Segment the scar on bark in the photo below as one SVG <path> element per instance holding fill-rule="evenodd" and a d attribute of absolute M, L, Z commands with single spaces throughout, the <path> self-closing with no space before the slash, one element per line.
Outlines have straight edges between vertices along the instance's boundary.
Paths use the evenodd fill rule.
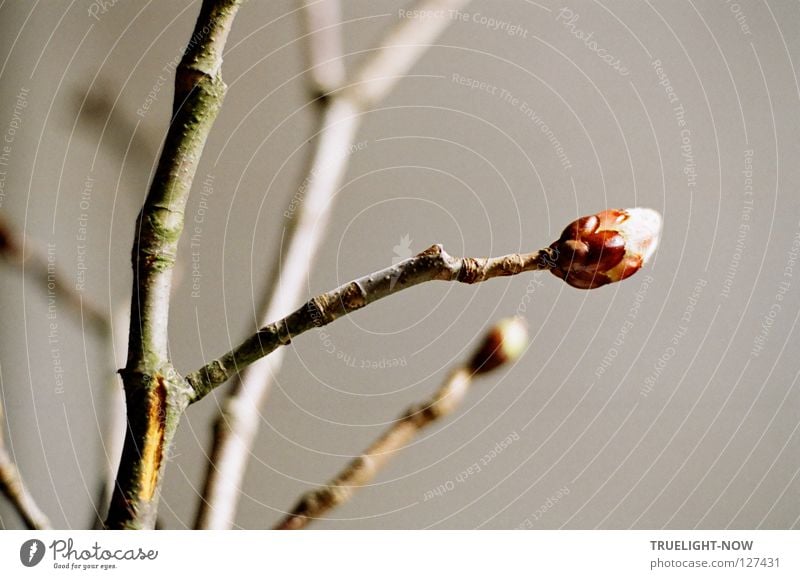
<path fill-rule="evenodd" d="M 149 391 L 147 404 L 148 420 L 148 426 L 142 450 L 142 467 L 140 478 L 139 498 L 144 501 L 152 501 L 157 485 L 158 475 L 162 461 L 166 422 L 166 406 L 167 390 L 162 374 L 155 374 L 154 379 L 154 387 Z"/>

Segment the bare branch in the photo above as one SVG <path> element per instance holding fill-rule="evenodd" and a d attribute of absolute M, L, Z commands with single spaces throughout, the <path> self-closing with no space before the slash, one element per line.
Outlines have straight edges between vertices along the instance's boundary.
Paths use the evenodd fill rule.
<path fill-rule="evenodd" d="M 429 49 L 431 44 L 452 22 L 451 11 L 459 10 L 468 4 L 469 0 L 419 0 L 411 9 L 406 10 L 396 26 L 391 29 L 376 50 L 372 52 L 354 76 L 351 83 L 344 91 L 347 98 L 359 103 L 362 109 L 368 108 L 384 98 L 394 86 L 411 68 L 425 51 Z M 414 14 L 424 16 L 416 18 Z"/>
<path fill-rule="evenodd" d="M 326 485 L 305 493 L 290 513 L 277 525 L 276 529 L 289 530 L 301 529 L 314 519 L 318 519 L 327 511 L 345 503 L 351 498 L 356 489 L 369 483 L 398 450 L 403 449 L 426 426 L 451 414 L 459 407 L 466 395 L 475 375 L 490 371 L 518 358 L 527 344 L 527 333 L 522 320 L 512 318 L 500 322 L 489 331 L 469 362 L 453 370 L 436 393 L 428 400 L 411 406 L 376 440 L 359 456 L 352 460 L 342 472 Z"/>
<path fill-rule="evenodd" d="M 0 490 L 10 502 L 26 525 L 28 529 L 35 530 L 51 529 L 50 522 L 46 515 L 41 511 L 24 484 L 17 468 L 7 450 L 4 441 L 2 420 L 3 416 L 3 408 L 0 402 Z"/>
<path fill-rule="evenodd" d="M 104 339 L 111 340 L 111 327 L 110 318 L 98 307 L 73 288 L 74 284 L 70 283 L 55 266 L 55 262 L 36 246 L 32 240 L 17 231 L 0 215 L 0 254 L 8 264 L 19 269 L 23 274 L 39 284 L 42 290 L 55 297 L 58 302 L 66 305 L 75 315 L 88 322 L 89 326 L 96 329 Z M 28 501 L 32 503 L 20 481 L 15 467 L 2 443 L 2 434 L 0 431 L 0 486 L 20 511 L 24 506 L 24 502 Z M 38 510 L 35 504 L 30 504 L 30 513 L 20 513 L 30 529 L 49 528 L 49 522 Z M 101 494 L 101 499 L 95 507 L 94 514 L 97 520 L 98 509 L 104 508 L 110 493 Z M 113 472 L 111 482 L 103 481 L 103 487 L 113 488 Z M 115 372 L 113 386 L 117 387 L 117 378 Z M 117 368 L 113 364 L 108 368 Z"/>
<path fill-rule="evenodd" d="M 401 20 L 389 30 L 380 45 L 370 53 L 349 84 L 344 85 L 339 1 L 334 0 L 304 3 L 307 26 L 309 30 L 309 63 L 314 93 L 320 95 L 320 128 L 304 185 L 303 200 L 291 215 L 287 240 L 275 271 L 280 271 L 280 276 L 265 293 L 266 301 L 259 311 L 261 326 L 286 314 L 304 297 L 304 284 L 326 232 L 335 193 L 339 188 L 348 164 L 348 152 L 354 142 L 362 113 L 383 98 L 408 71 L 435 39 L 451 22 L 449 11 L 462 8 L 469 0 L 419 0 L 412 9 L 418 13 L 426 14 L 426 18 Z M 196 522 L 196 528 L 229 528 L 232 524 L 244 473 L 259 426 L 260 409 L 282 364 L 284 351 L 280 350 L 268 358 L 247 368 L 236 380 L 214 425 L 214 437 Z"/>
<path fill-rule="evenodd" d="M 11 265 L 20 269 L 23 274 L 32 278 L 46 291 L 53 291 L 57 300 L 61 303 L 65 303 L 77 316 L 83 316 L 89 323 L 93 327 L 106 338 L 110 331 L 109 317 L 98 307 L 74 289 L 74 284 L 68 282 L 56 267 L 54 260 L 48 260 L 48 256 L 36 247 L 32 240 L 14 231 L 12 227 L 4 218 L 0 217 L 0 255 Z"/>
<path fill-rule="evenodd" d="M 185 378 L 194 390 L 191 402 L 195 402 L 250 364 L 283 346 L 302 333 L 328 324 L 356 310 L 399 291 L 430 281 L 454 281 L 471 284 L 497 277 L 550 268 L 553 262 L 552 250 L 548 249 L 526 254 L 511 254 L 494 258 L 451 257 L 440 245 L 435 245 L 413 257 L 355 280 L 314 298 L 286 317 L 265 326 L 233 350 L 212 361 Z"/>
<path fill-rule="evenodd" d="M 110 372 L 101 394 L 100 405 L 103 410 L 103 418 L 100 462 L 104 466 L 97 492 L 97 499 L 93 507 L 91 529 L 102 529 L 110 501 L 114 491 L 119 460 L 122 452 L 126 427 L 126 415 L 124 393 L 119 384 L 120 378 L 116 371 Z M 112 331 L 108 346 L 108 356 L 110 360 L 109 368 L 119 368 L 119 361 L 124 361 L 127 348 L 129 311 L 130 303 L 124 303 L 115 309 L 111 318 Z"/>
<path fill-rule="evenodd" d="M 189 402 L 190 390 L 172 366 L 168 351 L 168 318 L 173 269 L 184 222 L 184 213 L 194 176 L 208 136 L 219 111 L 227 88 L 221 77 L 222 53 L 241 0 L 204 0 L 190 41 L 176 72 L 173 117 L 150 190 L 138 218 L 132 258 L 134 272 L 127 366 L 121 372 L 125 389 L 128 424 L 115 490 L 106 523 L 110 528 L 154 528 L 163 470 L 171 443 L 181 415 Z"/>
<path fill-rule="evenodd" d="M 303 4 L 307 37 L 308 58 L 315 97 L 326 95 L 341 87 L 345 80 L 345 68 L 342 56 L 341 15 L 341 8 L 339 0 L 306 0 Z"/>
<path fill-rule="evenodd" d="M 315 142 L 307 177 L 303 185 L 304 191 L 302 203 L 291 213 L 286 242 L 277 269 L 280 273 L 265 293 L 265 300 L 260 308 L 262 325 L 290 311 L 302 293 L 309 269 L 326 231 L 331 202 L 345 172 L 348 156 L 347 152 L 354 140 L 359 120 L 358 110 L 350 100 L 333 97 L 320 99 L 320 129 Z M 278 373 L 282 364 L 283 352 L 250 367 L 235 382 L 214 425 L 214 437 L 195 526 L 199 528 L 230 528 L 238 501 L 240 484 L 258 427 L 259 410 L 271 387 L 271 377 Z M 309 33 L 309 64 L 315 97 L 329 93 L 342 83 L 344 73 L 341 49 L 338 0 L 324 0 L 304 5 Z"/>

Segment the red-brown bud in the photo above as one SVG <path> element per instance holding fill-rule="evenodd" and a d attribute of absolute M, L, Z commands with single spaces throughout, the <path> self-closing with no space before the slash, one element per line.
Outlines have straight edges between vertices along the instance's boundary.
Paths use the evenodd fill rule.
<path fill-rule="evenodd" d="M 21 255 L 21 247 L 20 247 L 17 239 L 11 229 L 2 217 L 0 217 L 0 254 L 7 258 L 11 258 Z"/>
<path fill-rule="evenodd" d="M 524 320 L 518 317 L 513 317 L 500 320 L 488 331 L 482 343 L 474 354 L 469 365 L 472 372 L 477 374 L 490 371 L 506 363 L 516 361 L 525 349 L 528 343 L 528 335 L 527 326 Z"/>
<path fill-rule="evenodd" d="M 549 246 L 554 252 L 552 273 L 574 287 L 581 289 L 591 289 L 625 279 L 636 273 L 653 254 L 658 244 L 662 221 L 660 214 L 654 210 L 643 208 L 628 209 L 609 209 L 593 215 L 580 218 L 566 227 L 558 241 Z"/>

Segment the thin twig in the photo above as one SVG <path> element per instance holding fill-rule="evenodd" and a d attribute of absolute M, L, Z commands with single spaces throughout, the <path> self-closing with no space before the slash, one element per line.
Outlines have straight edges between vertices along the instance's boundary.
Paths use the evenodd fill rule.
<path fill-rule="evenodd" d="M 438 391 L 426 401 L 411 406 L 359 456 L 355 458 L 332 480 L 325 486 L 309 491 L 302 496 L 290 513 L 277 525 L 275 529 L 288 530 L 301 529 L 313 520 L 318 519 L 327 511 L 345 503 L 350 499 L 357 488 L 367 485 L 394 455 L 398 451 L 404 448 L 426 426 L 453 413 L 462 403 L 475 376 L 492 370 L 508 362 L 516 360 L 527 344 L 527 334 L 523 321 L 511 318 L 500 322 L 489 331 L 470 361 L 452 370 Z"/>
<path fill-rule="evenodd" d="M 305 493 L 289 513 L 275 528 L 281 530 L 296 530 L 304 527 L 313 520 L 321 518 L 324 513 L 349 501 L 356 489 L 369 483 L 386 464 L 396 452 L 406 447 L 419 431 L 437 419 L 449 413 L 463 399 L 472 380 L 472 374 L 464 368 L 459 368 L 451 373 L 440 388 L 430 400 L 410 407 L 376 440 L 359 456 L 352 460 L 341 473 L 324 486 Z"/>
<path fill-rule="evenodd" d="M 341 24 L 341 8 L 339 0 L 306 0 L 303 5 L 307 38 L 308 59 L 310 66 L 309 72 L 315 98 L 329 94 L 342 86 L 345 80 L 345 68 L 343 58 Z"/>
<path fill-rule="evenodd" d="M 119 460 L 123 449 L 126 421 L 126 415 L 124 393 L 120 386 L 120 378 L 115 370 L 109 375 L 102 391 L 101 404 L 103 411 L 101 431 L 101 452 L 100 461 L 105 467 L 97 488 L 97 500 L 93 508 L 93 519 L 91 528 L 96 529 L 103 528 L 110 501 L 114 491 Z M 112 331 L 108 346 L 108 354 L 112 368 L 117 368 L 125 361 L 127 347 L 129 311 L 130 303 L 124 303 L 115 309 L 112 315 Z"/>
<path fill-rule="evenodd" d="M 106 344 L 112 341 L 112 326 L 110 317 L 75 289 L 75 285 L 69 282 L 56 266 L 55 254 L 46 254 L 28 237 L 17 232 L 4 218 L 0 217 L 0 255 L 10 265 L 19 269 L 23 274 L 38 283 L 47 296 L 51 296 L 59 303 L 65 304 L 83 323 L 88 321 L 88 326 L 96 330 Z M 97 528 L 103 521 L 98 519 L 100 511 L 106 508 L 113 486 L 115 470 L 101 482 L 100 499 L 93 509 L 94 518 L 93 527 Z M 118 391 L 118 378 L 114 369 L 118 367 L 112 359 L 107 371 L 111 376 L 113 390 L 110 394 L 116 402 L 122 396 Z M 108 408 L 107 415 L 115 416 L 116 408 Z M 110 427 L 120 426 L 120 422 L 116 421 Z M 117 429 L 108 431 L 116 433 Z M 124 426 L 124 412 L 122 424 Z"/>
<path fill-rule="evenodd" d="M 281 274 L 265 292 L 266 301 L 260 309 L 260 324 L 264 325 L 290 311 L 302 299 L 306 280 L 325 235 L 334 198 L 344 176 L 349 160 L 348 152 L 355 139 L 362 113 L 382 99 L 408 71 L 435 39 L 451 22 L 449 11 L 462 8 L 469 0 L 420 0 L 413 6 L 414 13 L 426 15 L 420 19 L 406 18 L 399 21 L 355 73 L 350 83 L 344 85 L 338 0 L 323 0 L 304 4 L 309 36 L 309 66 L 314 96 L 320 104 L 320 128 L 303 187 L 303 200 L 291 213 L 287 238 L 276 269 Z M 283 363 L 283 352 L 279 351 L 268 358 L 247 368 L 236 380 L 222 404 L 222 409 L 214 425 L 214 437 L 195 526 L 199 528 L 216 529 L 229 528 L 233 522 L 244 473 L 259 426 L 260 409 Z"/>
<path fill-rule="evenodd" d="M 168 319 L 173 270 L 184 223 L 184 212 L 196 170 L 208 136 L 219 111 L 227 88 L 221 77 L 222 53 L 241 0 L 204 0 L 190 41 L 176 72 L 172 123 L 167 134 L 154 178 L 138 219 L 132 257 L 134 275 L 127 365 L 121 372 L 125 389 L 128 425 L 114 493 L 106 522 L 109 528 L 154 528 L 163 470 L 180 417 L 188 403 L 191 392 L 173 367 L 168 352 Z"/>
<path fill-rule="evenodd" d="M 0 254 L 8 264 L 18 268 L 25 275 L 36 281 L 47 295 L 52 296 L 60 303 L 64 303 L 77 316 L 82 316 L 89 321 L 90 325 L 98 331 L 103 338 L 107 338 L 110 331 L 109 317 L 98 307 L 74 289 L 75 285 L 67 280 L 56 266 L 55 255 L 48 256 L 29 238 L 15 231 L 5 218 L 0 217 Z"/>
<path fill-rule="evenodd" d="M 465 7 L 471 0 L 418 0 L 413 6 L 402 14 L 398 13 L 400 19 L 394 27 L 390 29 L 378 48 L 372 52 L 355 74 L 350 84 L 343 90 L 348 98 L 360 103 L 360 108 L 367 109 L 383 99 L 393 88 L 398 80 L 408 72 L 411 68 L 430 47 L 432 43 L 454 20 L 453 13 Z"/>
<path fill-rule="evenodd" d="M 322 97 L 344 81 L 344 71 L 341 56 L 338 0 L 324 0 L 305 4 L 306 21 L 309 28 L 309 53 L 312 90 L 321 106 L 320 130 L 315 141 L 302 202 L 291 215 L 287 239 L 279 259 L 280 274 L 264 292 L 264 303 L 259 307 L 261 326 L 291 310 L 301 294 L 313 257 L 317 252 L 327 226 L 330 202 L 343 177 L 347 162 L 347 151 L 354 139 L 358 123 L 358 111 L 348 99 Z M 238 500 L 240 484 L 258 427 L 259 410 L 271 386 L 270 379 L 280 370 L 283 354 L 279 353 L 252 366 L 235 381 L 214 424 L 212 445 L 195 526 L 201 529 L 230 528 Z"/>
<path fill-rule="evenodd" d="M 0 492 L 5 495 L 27 527 L 32 530 L 51 529 L 50 521 L 37 505 L 24 484 L 17 468 L 7 450 L 5 445 L 3 431 L 4 427 L 2 423 L 3 415 L 2 403 L 0 403 Z"/>
<path fill-rule="evenodd" d="M 345 284 L 336 289 L 313 298 L 294 312 L 283 318 L 265 326 L 234 349 L 186 376 L 187 381 L 194 391 L 190 402 L 196 402 L 247 366 L 285 345 L 304 332 L 324 326 L 373 302 L 408 288 L 430 281 L 453 281 L 470 284 L 482 282 L 495 277 L 516 275 L 523 272 L 550 269 L 553 264 L 553 251 L 549 248 L 526 254 L 511 254 L 494 258 L 452 257 L 439 245 L 435 245 L 413 257 Z"/>

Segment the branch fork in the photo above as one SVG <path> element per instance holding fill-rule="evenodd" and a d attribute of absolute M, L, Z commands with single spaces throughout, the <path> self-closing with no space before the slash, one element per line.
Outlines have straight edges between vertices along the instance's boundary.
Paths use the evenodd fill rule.
<path fill-rule="evenodd" d="M 194 33 L 176 72 L 173 117 L 151 187 L 138 218 L 132 254 L 133 280 L 128 358 L 122 376 L 126 397 L 128 427 L 106 528 L 154 528 L 163 472 L 179 420 L 186 407 L 246 368 L 308 330 L 322 326 L 393 293 L 429 281 L 452 281 L 469 284 L 546 268 L 574 286 L 587 289 L 626 278 L 639 269 L 657 242 L 643 236 L 660 228 L 660 217 L 639 228 L 643 213 L 603 213 L 572 224 L 552 246 L 536 252 L 490 258 L 452 257 L 438 244 L 405 261 L 363 277 L 313 298 L 289 315 L 265 325 L 236 348 L 183 377 L 173 368 L 168 349 L 168 321 L 173 269 L 184 224 L 184 214 L 195 173 L 207 139 L 227 89 L 220 75 L 223 50 L 241 0 L 203 0 Z M 384 96 L 446 25 L 445 19 L 424 19 L 412 25 L 408 19 L 398 24 L 347 85 L 324 100 L 323 131 L 309 172 L 311 181 L 305 201 L 294 217 L 285 256 L 287 276 L 275 281 L 264 304 L 269 320 L 285 313 L 300 295 L 310 260 L 321 243 L 330 200 L 346 169 L 346 149 L 336 145 L 351 143 L 358 125 L 358 114 Z M 264 375 L 237 383 L 214 430 L 217 435 L 197 526 L 225 526 L 232 519 L 238 487 L 258 424 L 258 405 L 268 390 Z M 464 4 L 466 0 L 419 0 L 422 7 L 450 7 Z M 317 81 L 318 89 L 340 77 L 341 69 Z M 408 417 L 404 423 L 415 424 L 431 412 L 427 411 Z M 276 371 L 281 359 L 279 352 L 272 360 Z"/>

